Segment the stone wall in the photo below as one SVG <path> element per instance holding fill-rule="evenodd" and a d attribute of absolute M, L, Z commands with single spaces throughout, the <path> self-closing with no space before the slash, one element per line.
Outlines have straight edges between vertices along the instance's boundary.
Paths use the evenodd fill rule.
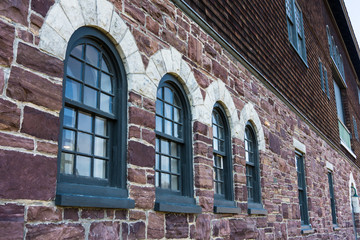
<path fill-rule="evenodd" d="M 172 3 L 167 0 L 126 0 L 109 2 L 105 0 L 22 0 L 22 1 L 0 1 L 0 73 L 0 239 L 148 239 L 170 238 L 225 239 L 352 239 L 354 235 L 349 192 L 350 173 L 357 184 L 360 179 L 359 169 L 318 135 L 312 128 L 246 69 Z M 115 209 L 72 208 L 55 206 L 56 181 L 59 122 L 59 114 L 62 104 L 62 87 L 63 63 L 67 42 L 74 31 L 84 25 L 96 27 L 105 33 L 114 42 L 123 60 L 128 79 L 128 121 L 127 164 L 129 197 L 135 200 L 135 209 Z M 202 214 L 179 214 L 158 212 L 154 211 L 155 189 L 154 183 L 155 143 L 155 108 L 156 90 L 162 75 L 170 73 L 177 77 L 185 89 L 191 105 L 193 138 L 194 194 L 198 204 L 202 207 Z M 211 115 L 214 102 L 221 102 L 225 108 L 231 128 L 234 188 L 235 200 L 242 214 L 214 214 L 213 165 Z M 248 215 L 245 168 L 244 131 L 245 125 L 248 120 L 253 121 L 259 143 L 262 201 L 268 215 Z M 310 223 L 315 232 L 304 236 L 300 228 L 300 218 L 295 161 L 295 148 L 304 153 Z M 333 231 L 327 175 L 329 163 L 333 165 L 334 186 L 339 230 Z"/>

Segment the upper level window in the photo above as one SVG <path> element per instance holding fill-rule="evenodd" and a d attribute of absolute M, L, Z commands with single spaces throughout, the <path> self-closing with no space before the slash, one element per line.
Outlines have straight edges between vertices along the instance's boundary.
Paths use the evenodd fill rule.
<path fill-rule="evenodd" d="M 246 171 L 246 181 L 248 201 L 248 210 L 250 214 L 261 214 L 266 213 L 261 203 L 261 196 L 260 177 L 259 156 L 258 149 L 258 145 L 254 129 L 250 123 L 248 123 L 245 129 L 245 149 Z"/>
<path fill-rule="evenodd" d="M 353 122 L 354 132 L 355 138 L 358 142 L 359 140 L 359 136 L 358 132 L 357 123 L 354 115 L 353 118 Z"/>
<path fill-rule="evenodd" d="M 328 81 L 328 76 L 327 71 L 325 67 L 322 63 L 320 59 L 319 60 L 319 67 L 321 82 L 321 87 L 323 91 L 323 92 L 327 94 L 328 98 L 330 98 L 329 86 Z"/>
<path fill-rule="evenodd" d="M 350 132 L 346 126 L 345 123 L 345 114 L 344 110 L 342 97 L 341 92 L 341 90 L 338 84 L 334 81 L 334 88 L 336 104 L 338 119 L 339 133 L 341 141 L 341 142 L 347 149 L 351 151 L 351 136 Z"/>
<path fill-rule="evenodd" d="M 306 52 L 305 40 L 303 23 L 303 19 L 302 12 L 299 6 L 296 1 L 297 0 L 286 0 L 286 6 L 287 20 L 288 32 L 289 40 L 306 64 L 307 61 Z"/>
<path fill-rule="evenodd" d="M 125 161 L 126 157 L 125 147 L 126 143 L 126 97 L 126 83 L 124 69 L 117 51 L 110 41 L 100 32 L 91 28 L 83 27 L 76 31 L 69 42 L 64 67 L 63 108 L 61 112 L 61 129 L 59 149 L 59 167 L 57 195 L 57 204 L 62 205 L 127 208 L 133 206 L 133 201 L 127 200 L 115 202 L 116 198 L 120 197 L 127 198 Z M 92 197 L 88 199 L 83 198 L 88 195 Z M 108 200 L 108 205 L 103 204 Z M 111 197 L 106 200 L 107 196 Z"/>
<path fill-rule="evenodd" d="M 173 76 L 167 74 L 162 79 L 158 87 L 156 105 L 156 145 L 155 168 L 155 175 L 156 197 L 155 210 L 171 212 L 181 212 L 196 213 L 201 212 L 201 208 L 195 205 L 195 200 L 193 199 L 192 163 L 191 122 L 189 109 L 189 105 L 185 97 L 186 96 L 181 86 Z"/>
<path fill-rule="evenodd" d="M 228 123 L 225 116 L 225 112 L 220 104 L 215 104 L 212 116 L 213 144 L 213 151 L 214 183 L 214 189 L 215 193 L 214 198 L 214 211 L 217 213 L 239 213 L 241 209 L 237 209 L 235 204 L 233 201 L 233 180 L 231 151 L 230 130 Z"/>
<path fill-rule="evenodd" d="M 342 55 L 339 53 L 339 49 L 337 45 L 336 46 L 334 38 L 330 33 L 329 26 L 326 26 L 328 41 L 330 55 L 333 61 L 334 62 L 338 72 L 345 84 L 345 75 L 343 61 Z"/>

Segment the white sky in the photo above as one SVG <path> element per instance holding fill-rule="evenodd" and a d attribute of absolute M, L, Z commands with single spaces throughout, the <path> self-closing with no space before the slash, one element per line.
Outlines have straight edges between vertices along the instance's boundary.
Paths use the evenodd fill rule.
<path fill-rule="evenodd" d="M 360 0 L 345 0 L 345 4 L 351 21 L 352 26 L 356 36 L 358 43 L 359 47 L 360 45 L 360 4 Z"/>

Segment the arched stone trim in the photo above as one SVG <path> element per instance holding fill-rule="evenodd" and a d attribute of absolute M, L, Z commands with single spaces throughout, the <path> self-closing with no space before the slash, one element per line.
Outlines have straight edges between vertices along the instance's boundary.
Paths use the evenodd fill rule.
<path fill-rule="evenodd" d="M 116 11 L 112 3 L 105 0 L 60 0 L 53 5 L 46 16 L 45 21 L 40 31 L 40 41 L 39 45 L 40 49 L 64 60 L 68 42 L 73 33 L 79 28 L 83 26 L 91 26 L 101 30 L 113 41 L 122 59 L 127 74 L 144 74 L 145 71 L 141 56 L 136 44 L 135 40 L 127 26 Z"/>
<path fill-rule="evenodd" d="M 226 87 L 224 82 L 220 81 L 213 81 L 206 89 L 206 96 L 204 102 L 204 106 L 205 110 L 204 114 L 204 120 L 206 124 L 211 125 L 213 108 L 216 102 L 220 102 L 223 106 L 227 116 L 230 121 L 229 121 L 231 132 L 232 137 L 239 138 L 239 120 L 237 110 L 234 103 L 230 93 Z"/>
<path fill-rule="evenodd" d="M 256 133 L 258 142 L 258 149 L 262 151 L 265 151 L 265 141 L 263 129 L 260 119 L 252 103 L 247 103 L 244 107 L 241 112 L 240 117 L 239 131 L 240 139 L 244 140 L 245 130 L 245 126 L 249 120 L 252 124 Z"/>
<path fill-rule="evenodd" d="M 189 65 L 182 59 L 182 55 L 175 48 L 171 47 L 168 49 L 162 49 L 158 51 L 150 58 L 148 66 L 146 70 L 146 78 L 136 79 L 139 81 L 131 81 L 130 88 L 134 91 L 139 93 L 153 100 L 156 100 L 157 87 L 158 87 L 160 81 L 164 75 L 168 73 L 174 75 L 181 83 L 184 87 L 185 92 L 188 96 L 191 107 L 192 119 L 203 122 L 205 121 L 203 114 L 204 111 L 202 95 L 199 86 Z"/>
<path fill-rule="evenodd" d="M 350 172 L 349 181 L 349 198 L 350 208 L 351 210 L 353 204 L 354 208 L 354 212 L 356 213 L 360 213 L 360 209 L 359 198 L 352 198 L 351 187 L 352 186 L 354 186 L 356 190 L 358 195 L 359 195 L 359 190 L 356 186 L 356 183 L 354 178 L 352 172 Z"/>

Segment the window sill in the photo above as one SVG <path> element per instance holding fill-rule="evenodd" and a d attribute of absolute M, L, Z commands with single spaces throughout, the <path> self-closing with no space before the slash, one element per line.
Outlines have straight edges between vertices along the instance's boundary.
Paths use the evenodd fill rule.
<path fill-rule="evenodd" d="M 357 157 L 353 151 L 347 147 L 347 145 L 341 140 L 340 139 L 340 144 L 352 155 L 356 160 L 357 158 Z"/>
<path fill-rule="evenodd" d="M 84 207 L 108 208 L 130 209 L 135 207 L 135 201 L 131 199 L 127 198 L 108 197 L 102 196 L 91 196 L 71 194 L 57 194 L 56 197 L 55 204 L 59 206 Z"/>
<path fill-rule="evenodd" d="M 312 226 L 308 225 L 302 225 L 301 228 L 301 233 L 305 235 L 315 233 L 315 230 L 310 227 Z"/>
<path fill-rule="evenodd" d="M 248 203 L 248 214 L 253 215 L 267 215 L 268 213 L 266 209 L 264 209 L 263 205 L 260 203 Z"/>
<path fill-rule="evenodd" d="M 304 59 L 302 55 L 301 55 L 297 49 L 291 41 L 289 41 L 291 46 L 292 46 L 292 47 L 296 52 L 297 54 L 300 58 L 307 68 L 309 68 L 308 63 L 307 65 L 307 60 Z"/>
<path fill-rule="evenodd" d="M 333 230 L 335 231 L 339 231 L 341 228 L 337 225 L 333 225 Z"/>
<path fill-rule="evenodd" d="M 189 213 L 198 214 L 202 212 L 202 208 L 200 206 L 193 204 L 183 204 L 179 203 L 161 202 L 155 202 L 155 205 L 154 210 L 157 211 L 164 212 L 183 213 Z"/>

